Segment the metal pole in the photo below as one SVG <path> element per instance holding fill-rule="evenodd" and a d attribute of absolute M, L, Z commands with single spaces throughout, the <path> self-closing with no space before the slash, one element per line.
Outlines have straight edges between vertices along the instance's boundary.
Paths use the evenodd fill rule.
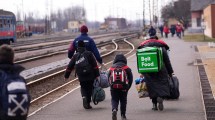
<path fill-rule="evenodd" d="M 23 33 L 23 37 L 25 37 L 25 33 L 26 29 L 25 24 L 25 20 L 24 9 L 24 5 L 23 0 L 22 0 L 22 4 L 23 16 L 23 26 L 24 30 Z"/>
<path fill-rule="evenodd" d="M 85 18 L 84 17 L 84 0 L 81 2 L 83 2 L 83 6 L 82 17 L 83 22 Z M 86 23 L 85 22 L 85 24 L 86 24 Z"/>
<path fill-rule="evenodd" d="M 151 4 L 150 0 L 149 1 L 149 9 L 150 21 L 150 25 L 152 25 L 151 16 Z"/>
<path fill-rule="evenodd" d="M 143 22 L 142 20 L 143 24 L 143 30 L 145 30 L 145 0 L 143 0 Z"/>
<path fill-rule="evenodd" d="M 205 29 L 203 27 L 203 32 L 204 40 L 205 42 L 205 31 L 204 33 Z"/>

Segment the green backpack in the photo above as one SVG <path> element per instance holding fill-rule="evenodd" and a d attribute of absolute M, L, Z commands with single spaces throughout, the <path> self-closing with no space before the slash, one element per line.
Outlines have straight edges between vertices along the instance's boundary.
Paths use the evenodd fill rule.
<path fill-rule="evenodd" d="M 144 73 L 159 72 L 163 66 L 163 57 L 162 48 L 156 47 L 143 47 L 145 48 L 138 49 L 136 53 L 137 58 L 137 62 L 138 72 L 140 73 Z"/>
<path fill-rule="evenodd" d="M 104 101 L 105 97 L 105 92 L 100 86 L 99 88 L 99 84 L 98 80 L 95 80 L 94 83 L 94 87 L 92 95 L 92 100 L 95 105 L 97 105 L 99 102 Z"/>

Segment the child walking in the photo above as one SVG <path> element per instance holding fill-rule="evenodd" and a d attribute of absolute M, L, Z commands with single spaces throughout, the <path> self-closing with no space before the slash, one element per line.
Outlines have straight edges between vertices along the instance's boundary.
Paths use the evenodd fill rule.
<path fill-rule="evenodd" d="M 108 77 L 110 84 L 111 97 L 112 111 L 112 120 L 117 120 L 117 114 L 119 102 L 120 102 L 120 106 L 121 116 L 122 120 L 127 120 L 126 115 L 127 97 L 128 92 L 131 86 L 133 81 L 133 77 L 131 69 L 127 66 L 127 61 L 126 57 L 122 54 L 119 54 L 115 56 L 112 67 L 109 69 L 108 73 Z"/>

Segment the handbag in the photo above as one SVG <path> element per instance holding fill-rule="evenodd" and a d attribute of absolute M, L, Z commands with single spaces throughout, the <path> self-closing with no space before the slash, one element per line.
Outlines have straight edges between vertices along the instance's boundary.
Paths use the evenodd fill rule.
<path fill-rule="evenodd" d="M 100 75 L 98 79 L 99 83 L 99 86 L 102 88 L 108 88 L 110 86 L 107 73 L 107 68 L 105 66 L 101 66 L 100 73 Z"/>
<path fill-rule="evenodd" d="M 141 82 L 141 83 L 137 85 L 138 95 L 139 98 L 142 98 L 149 97 L 149 94 L 147 90 L 146 83 L 145 82 Z"/>

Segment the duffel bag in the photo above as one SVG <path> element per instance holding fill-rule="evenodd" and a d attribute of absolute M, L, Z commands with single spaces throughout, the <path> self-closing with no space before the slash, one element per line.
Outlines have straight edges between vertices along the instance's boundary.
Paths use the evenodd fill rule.
<path fill-rule="evenodd" d="M 94 104 L 97 105 L 97 104 L 105 99 L 105 92 L 102 88 L 98 86 L 98 80 L 95 80 L 94 87 L 92 95 L 92 99 Z"/>
<path fill-rule="evenodd" d="M 172 78 L 171 76 L 169 80 L 170 90 L 170 97 L 169 95 L 168 99 L 178 99 L 180 95 L 179 86 L 179 81 L 177 77 L 176 76 L 172 76 Z"/>

